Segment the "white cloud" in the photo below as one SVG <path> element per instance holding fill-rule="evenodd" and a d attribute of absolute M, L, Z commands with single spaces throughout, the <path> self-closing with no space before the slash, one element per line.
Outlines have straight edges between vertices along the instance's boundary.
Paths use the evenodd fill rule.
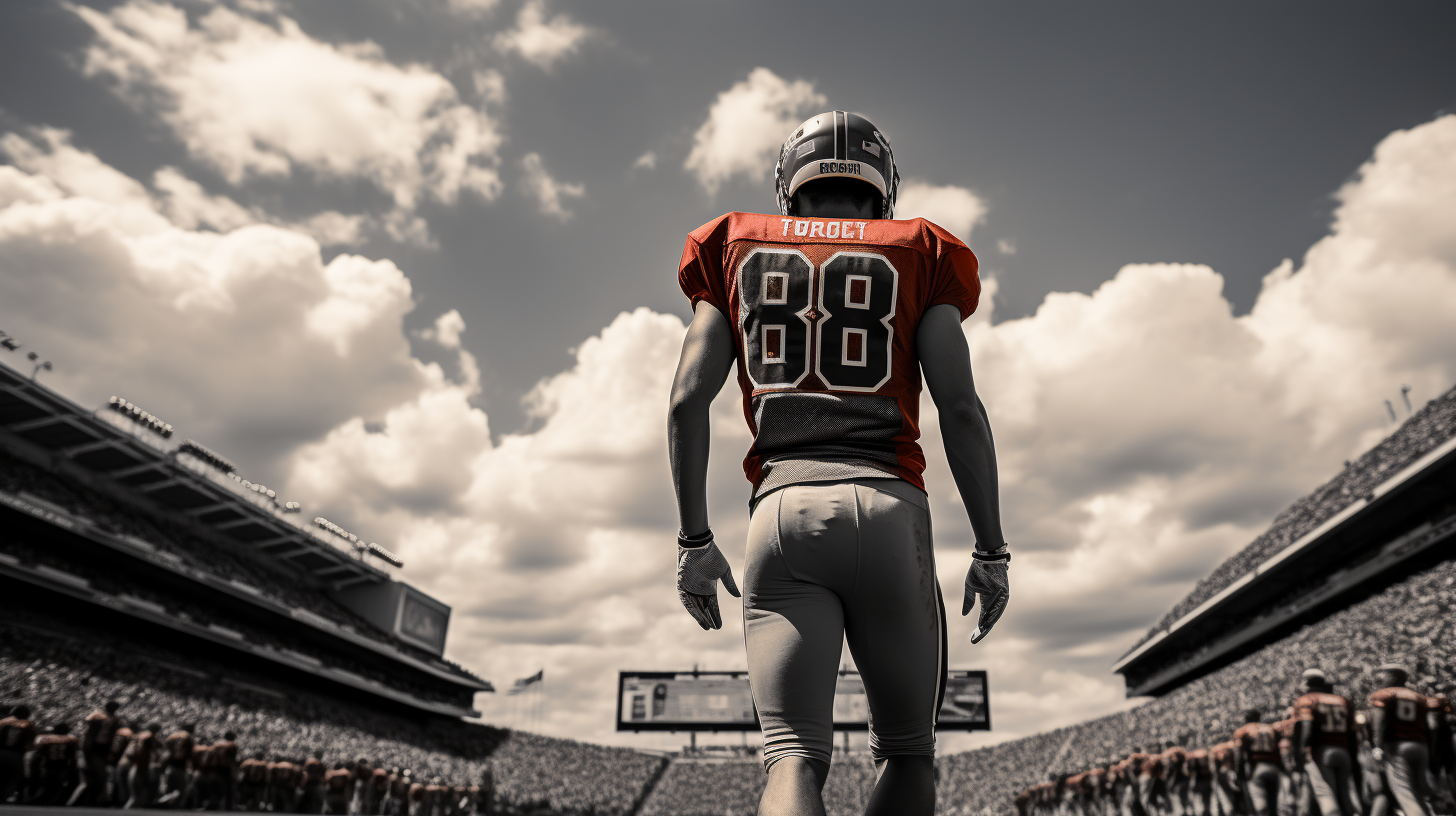
<path fill-rule="evenodd" d="M 534 152 L 525 155 L 521 163 L 523 173 L 521 185 L 525 191 L 537 204 L 539 211 L 565 221 L 572 218 L 573 213 L 564 206 L 563 199 L 582 198 L 585 194 L 584 185 L 577 183 L 565 183 L 556 181 L 547 171 L 539 154 Z"/>
<path fill-rule="evenodd" d="M 177 195 L 149 196 L 145 187 L 66 142 L 63 134 L 51 131 L 29 140 L 8 133 L 0 143 L 16 166 L 0 166 L 0 308 L 6 327 L 57 364 L 48 381 L 85 403 L 98 403 L 117 390 L 165 417 L 184 433 L 224 450 L 249 452 L 256 480 L 277 482 L 283 455 L 359 412 L 371 418 L 419 389 L 427 380 L 427 369 L 410 357 L 401 319 L 412 307 L 409 282 L 392 263 L 342 255 L 325 265 L 316 242 L 298 232 L 264 224 L 250 224 L 222 233 L 177 226 L 162 213 L 173 211 L 182 222 L 195 221 L 195 213 L 175 206 Z M 174 183 L 171 188 L 193 196 L 188 184 Z"/>
<path fill-rule="evenodd" d="M 195 158 L 210 165 L 236 186 L 253 176 L 285 177 L 300 168 L 325 178 L 364 178 L 388 194 L 398 209 L 411 210 L 423 195 L 452 204 L 465 189 L 493 199 L 500 190 L 497 150 L 501 141 L 497 122 L 485 113 L 462 103 L 450 81 L 423 65 L 395 66 L 371 43 L 336 46 L 311 39 L 292 19 L 279 15 L 270 24 L 223 7 L 214 7 L 192 23 L 180 8 L 151 0 L 134 0 L 105 12 L 73 5 L 72 10 L 93 28 L 97 38 L 86 54 L 86 73 L 113 78 L 122 97 L 139 108 L 160 114 Z"/>
<path fill-rule="evenodd" d="M 420 335 L 423 339 L 431 340 L 448 349 L 457 350 L 461 348 L 461 337 L 466 327 L 464 320 L 457 309 L 452 309 L 437 318 L 432 327 L 421 331 Z"/>
<path fill-rule="evenodd" d="M 897 195 L 895 217 L 902 219 L 923 217 L 951 232 L 969 244 L 973 227 L 982 221 L 988 210 L 986 203 L 969 189 L 951 185 L 936 185 L 916 180 L 910 180 L 902 184 Z"/>
<path fill-rule="evenodd" d="M 499 4 L 499 0 L 448 0 L 448 6 L 451 11 L 468 18 L 476 18 L 490 15 Z"/>
<path fill-rule="evenodd" d="M 165 166 L 154 174 L 153 185 L 164 201 L 163 210 L 172 222 L 185 229 L 194 229 L 205 226 L 217 231 L 226 232 L 264 219 L 229 198 L 210 194 L 198 183 L 188 178 L 175 168 Z"/>
<path fill-rule="evenodd" d="M 997 248 L 1000 253 L 1006 255 L 1012 255 L 1016 254 L 1017 248 L 1014 239 L 998 239 L 997 244 Z"/>
<path fill-rule="evenodd" d="M 51 382 L 88 403 L 117 389 L 225 454 L 241 453 L 287 494 L 400 552 L 409 578 L 455 606 L 450 654 L 500 681 L 545 668 L 551 681 L 548 732 L 611 741 L 612 671 L 622 668 L 744 667 L 739 615 L 725 596 L 725 630 L 704 634 L 680 608 L 671 587 L 674 508 L 665 460 L 664 407 L 684 328 L 678 319 L 638 308 L 579 345 L 571 369 L 543 380 L 529 399 L 536 429 L 491 439 L 487 415 L 470 404 L 479 387 L 474 361 L 458 345 L 468 317 L 452 310 L 436 319 L 430 337 L 460 355 L 463 375 L 454 381 L 410 356 L 401 319 L 411 306 L 409 281 L 391 262 L 344 255 L 325 266 L 313 239 L 274 227 L 251 224 L 223 234 L 178 228 L 144 187 L 67 145 L 6 138 L 19 167 L 0 167 L 0 271 L 0 299 L 6 325 L 59 363 Z M 1456 186 L 1456 116 L 1388 136 L 1341 197 L 1334 229 L 1303 258 L 1272 272 L 1251 314 L 1235 317 L 1213 269 L 1193 265 L 1147 264 L 1126 267 L 1092 294 L 1052 294 L 1034 316 L 992 324 L 985 314 L 967 323 L 979 383 L 997 433 L 1008 537 L 1017 549 L 1012 606 L 991 640 L 971 648 L 966 621 L 953 622 L 951 662 L 994 671 L 999 739 L 1124 706 L 1109 665 L 1118 653 L 1218 560 L 1247 542 L 1285 502 L 1306 492 L 1383 431 L 1380 400 L 1408 382 L 1418 398 L 1435 396 L 1456 381 L 1456 346 L 1447 305 L 1456 298 Z M 713 404 L 712 523 L 741 575 L 745 485 L 737 464 L 748 439 L 733 386 Z M 939 448 L 938 423 L 927 401 L 924 422 L 943 587 L 955 607 L 971 535 Z M 943 738 L 948 748 L 989 737 Z"/>
<path fill-rule="evenodd" d="M 632 165 L 633 169 L 644 169 L 649 170 L 655 168 L 657 159 L 656 153 L 649 149 L 636 159 Z"/>
<path fill-rule="evenodd" d="M 723 183 L 738 175 L 754 180 L 765 180 L 771 173 L 780 147 L 795 126 L 827 103 L 827 98 L 815 91 L 812 83 L 804 80 L 785 81 L 767 68 L 757 67 L 750 72 L 747 79 L 720 93 L 709 109 L 708 117 L 695 133 L 693 146 L 684 165 L 709 193 L 715 193 Z"/>
<path fill-rule="evenodd" d="M 559 62 L 575 54 L 591 32 L 590 28 L 575 22 L 564 14 L 558 14 L 547 20 L 544 0 L 527 0 L 518 13 L 515 27 L 496 36 L 495 47 L 502 52 L 515 54 L 545 70 L 550 70 Z"/>

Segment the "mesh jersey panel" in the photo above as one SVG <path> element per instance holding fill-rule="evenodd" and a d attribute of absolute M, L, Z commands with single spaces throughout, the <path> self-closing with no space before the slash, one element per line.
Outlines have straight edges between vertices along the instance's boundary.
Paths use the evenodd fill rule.
<path fill-rule="evenodd" d="M 679 284 L 694 304 L 705 299 L 727 317 L 734 330 L 738 375 L 745 416 L 755 439 L 743 463 L 755 497 L 787 484 L 844 479 L 898 477 L 923 490 L 924 456 L 917 441 L 921 380 L 914 335 L 926 309 L 942 303 L 956 306 L 964 320 L 976 307 L 980 289 L 975 255 L 955 237 L 923 219 L 861 221 L 730 213 L 690 234 L 679 269 Z"/>

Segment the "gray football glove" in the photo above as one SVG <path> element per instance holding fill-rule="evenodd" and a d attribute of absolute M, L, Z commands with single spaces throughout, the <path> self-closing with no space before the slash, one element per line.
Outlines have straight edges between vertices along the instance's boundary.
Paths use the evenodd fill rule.
<path fill-rule="evenodd" d="M 979 596 L 981 606 L 978 623 L 970 638 L 972 645 L 981 641 L 989 632 L 1005 611 L 1009 598 L 1008 561 L 985 561 L 973 559 L 965 580 L 962 616 L 966 616 Z"/>
<path fill-rule="evenodd" d="M 741 597 L 726 559 L 713 541 L 709 540 L 707 544 L 696 547 L 678 547 L 677 584 L 679 597 L 685 608 L 704 630 L 721 629 L 722 623 L 716 593 L 719 579 L 733 597 Z"/>

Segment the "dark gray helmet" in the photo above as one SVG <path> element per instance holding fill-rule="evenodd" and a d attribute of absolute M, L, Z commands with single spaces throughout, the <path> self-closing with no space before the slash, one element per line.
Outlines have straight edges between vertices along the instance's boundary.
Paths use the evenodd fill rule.
<path fill-rule="evenodd" d="M 843 111 L 830 111 L 813 116 L 796 128 L 783 145 L 775 170 L 777 200 L 781 215 L 793 215 L 793 195 L 802 184 L 815 179 L 836 177 L 856 179 L 872 184 L 881 196 L 883 218 L 892 218 L 899 181 L 899 175 L 888 138 L 863 116 Z"/>

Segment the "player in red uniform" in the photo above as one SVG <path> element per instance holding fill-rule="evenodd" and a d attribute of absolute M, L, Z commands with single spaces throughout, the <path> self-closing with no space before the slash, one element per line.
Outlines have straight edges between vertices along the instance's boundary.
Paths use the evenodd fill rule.
<path fill-rule="evenodd" d="M 91 712 L 83 722 L 83 730 L 80 742 L 80 759 L 81 783 L 75 790 L 68 804 L 72 806 L 85 805 L 107 805 L 111 803 L 106 799 L 111 741 L 120 722 L 115 714 L 119 707 L 118 701 L 106 702 L 104 709 Z"/>
<path fill-rule="evenodd" d="M 182 805 L 188 786 L 188 774 L 193 760 L 195 741 L 192 735 L 196 725 L 188 723 L 165 738 L 162 755 L 163 763 L 161 783 L 161 795 L 158 800 L 157 805 L 165 807 L 173 807 Z"/>
<path fill-rule="evenodd" d="M 1438 783 L 1443 786 L 1447 797 L 1456 798 L 1456 745 L 1453 745 L 1452 708 L 1450 701 L 1445 693 L 1439 693 L 1427 698 L 1427 712 L 1428 730 L 1430 737 L 1430 768 Z"/>
<path fill-rule="evenodd" d="M 1248 710 L 1245 715 L 1245 724 L 1234 732 L 1233 741 L 1237 744 L 1236 761 L 1249 796 L 1254 816 L 1274 816 L 1278 811 L 1279 795 L 1284 775 L 1279 750 L 1279 734 L 1271 725 L 1260 722 L 1261 714 L 1258 710 Z"/>
<path fill-rule="evenodd" d="M 338 762 L 333 769 L 328 770 L 325 774 L 324 779 L 325 792 L 324 796 L 326 813 L 341 816 L 347 813 L 349 801 L 349 792 L 352 774 L 343 762 Z"/>
<path fill-rule="evenodd" d="M 1237 752 L 1238 744 L 1231 739 L 1213 747 L 1210 751 L 1210 759 L 1214 772 L 1214 793 L 1218 816 L 1234 816 L 1243 797 L 1242 788 L 1237 762 L 1238 756 Z"/>
<path fill-rule="evenodd" d="M 1183 747 L 1170 740 L 1165 743 L 1165 749 L 1160 759 L 1163 775 L 1163 790 L 1168 809 L 1172 816 L 1185 816 L 1190 808 L 1189 794 L 1190 780 L 1187 765 L 1187 753 Z"/>
<path fill-rule="evenodd" d="M 323 812 L 324 806 L 324 778 L 328 767 L 322 762 L 323 750 L 315 750 L 313 754 L 303 762 L 303 787 L 299 808 L 299 813 L 310 814 L 318 814 Z"/>
<path fill-rule="evenodd" d="M 1374 681 L 1378 688 L 1369 698 L 1370 717 L 1375 759 L 1383 764 L 1391 793 L 1406 816 L 1431 816 L 1429 801 L 1431 794 L 1427 784 L 1429 758 L 1426 696 L 1405 686 L 1409 673 L 1402 664 L 1387 663 L 1378 668 Z"/>
<path fill-rule="evenodd" d="M 125 754 L 134 734 L 134 730 L 123 723 L 118 726 L 112 738 L 110 751 L 107 758 L 108 766 L 107 799 L 114 805 L 122 805 L 129 796 L 128 782 L 130 766 L 125 759 Z"/>
<path fill-rule="evenodd" d="M 975 392 L 967 344 L 959 323 L 976 309 L 980 288 L 975 255 L 957 238 L 925 220 L 891 221 L 898 178 L 889 141 L 861 116 L 836 111 L 810 118 L 785 141 L 776 175 L 781 216 L 730 213 L 692 232 L 681 259 L 678 282 L 694 308 L 672 392 L 668 444 L 680 515 L 678 589 L 683 604 L 704 629 L 720 628 L 716 582 L 738 595 L 728 564 L 712 540 L 705 499 L 710 405 L 736 361 L 746 420 L 754 438 L 743 467 L 752 485 L 743 610 L 751 685 L 763 728 L 767 779 L 760 814 L 822 813 L 820 794 L 832 752 L 832 699 L 842 642 L 847 638 L 866 688 L 871 715 L 870 750 L 880 774 L 867 813 L 930 814 L 934 809 L 934 726 L 945 679 L 945 629 L 922 476 L 926 460 L 917 442 L 922 371 L 940 415 L 948 459 L 977 538 L 962 614 L 979 598 L 983 607 L 973 643 L 985 636 L 1006 607 L 1008 551 L 1001 535 L 994 451 L 986 412 Z"/>
<path fill-rule="evenodd" d="M 238 805 L 245 811 L 263 811 L 266 800 L 266 789 L 269 771 L 264 752 L 258 751 L 254 756 L 244 760 L 239 766 L 238 781 Z"/>
<path fill-rule="evenodd" d="M 1187 752 L 1185 766 L 1189 781 L 1188 786 L 1192 816 L 1214 816 L 1216 805 L 1214 799 L 1214 767 L 1210 751 L 1204 748 L 1199 748 Z"/>
<path fill-rule="evenodd" d="M 126 765 L 126 772 L 129 797 L 124 807 L 128 809 L 151 806 L 153 796 L 152 763 L 161 747 L 160 741 L 155 735 L 161 731 L 161 725 L 155 723 L 133 735 L 124 753 L 122 762 Z"/>
<path fill-rule="evenodd" d="M 29 804 L 58 806 L 66 802 L 77 780 L 79 741 L 69 733 L 69 724 L 61 723 L 52 727 L 50 732 L 37 737 L 34 743 L 30 776 L 31 788 Z"/>
<path fill-rule="evenodd" d="M 1293 740 L 1293 755 L 1296 761 L 1303 760 L 1307 777 L 1319 806 L 1321 816 L 1353 816 L 1358 809 L 1358 796 L 1355 789 L 1354 758 L 1357 754 L 1353 727 L 1354 713 L 1352 705 L 1346 698 L 1333 693 L 1333 687 L 1320 669 L 1308 669 L 1301 675 L 1307 692 L 1295 701 L 1296 728 Z"/>
<path fill-rule="evenodd" d="M 0 803 L 8 802 L 20 790 L 24 777 L 24 756 L 32 747 L 37 735 L 36 726 L 30 720 L 30 708 L 22 703 L 14 707 L 10 716 L 0 719 Z"/>

